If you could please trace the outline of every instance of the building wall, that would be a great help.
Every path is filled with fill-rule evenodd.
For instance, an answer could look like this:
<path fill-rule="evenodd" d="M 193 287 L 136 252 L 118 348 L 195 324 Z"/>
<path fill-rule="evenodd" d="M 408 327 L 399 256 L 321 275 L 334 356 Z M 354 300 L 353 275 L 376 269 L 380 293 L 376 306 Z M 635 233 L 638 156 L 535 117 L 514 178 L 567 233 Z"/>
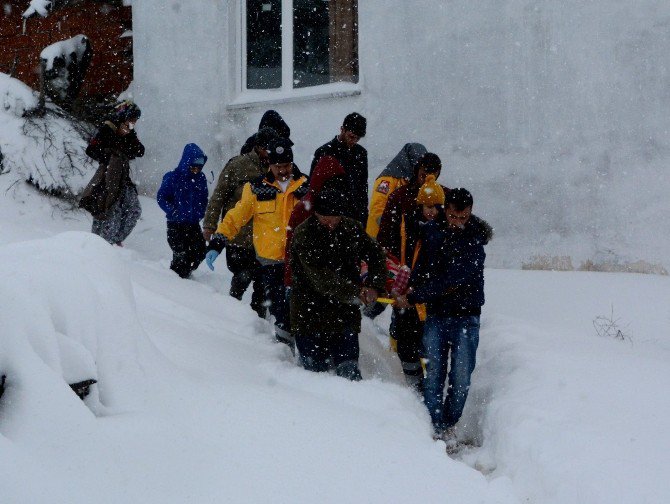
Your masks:
<path fill-rule="evenodd" d="M 668 261 L 670 222 L 665 216 L 670 183 L 666 168 L 670 159 L 670 60 L 670 4 L 664 0 L 613 1 L 483 0 L 479 2 L 431 0 L 364 0 L 359 3 L 361 93 L 357 96 L 258 104 L 244 108 L 232 107 L 239 55 L 236 39 L 240 0 L 166 3 L 158 0 L 146 0 L 135 4 L 136 99 L 148 112 L 138 127 L 150 153 L 140 165 L 145 189 L 153 192 L 165 171 L 175 165 L 184 142 L 200 141 L 211 156 L 209 168 L 217 176 L 226 159 L 236 154 L 245 137 L 255 129 L 264 110 L 274 107 L 291 126 L 298 164 L 307 168 L 314 149 L 336 134 L 344 114 L 356 109 L 369 118 L 368 136 L 361 143 L 370 151 L 371 181 L 406 141 L 420 141 L 444 159 L 442 180 L 447 186 L 467 186 L 475 196 L 475 210 L 493 223 L 498 234 L 490 248 L 489 265 L 518 266 L 536 256 L 568 256 L 577 268 L 586 258 L 603 262 Z"/>
<path fill-rule="evenodd" d="M 28 1 L 3 1 L 0 13 L 0 72 L 9 73 L 35 89 L 39 89 L 39 56 L 42 50 L 50 44 L 82 34 L 86 35 L 92 44 L 93 56 L 81 93 L 85 95 L 99 95 L 118 94 L 129 86 L 133 78 L 132 49 L 132 37 L 120 37 L 124 32 L 132 28 L 132 15 L 130 7 L 115 6 L 91 0 L 86 0 L 74 6 L 59 9 L 51 13 L 45 19 L 37 16 L 24 20 L 22 14 L 28 6 Z"/>

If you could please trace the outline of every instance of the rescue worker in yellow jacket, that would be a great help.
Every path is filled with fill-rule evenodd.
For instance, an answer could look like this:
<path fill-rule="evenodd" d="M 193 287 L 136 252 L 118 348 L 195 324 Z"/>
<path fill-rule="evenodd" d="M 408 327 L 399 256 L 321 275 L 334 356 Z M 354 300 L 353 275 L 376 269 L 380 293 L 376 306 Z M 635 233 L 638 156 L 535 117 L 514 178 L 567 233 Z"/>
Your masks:
<path fill-rule="evenodd" d="M 294 207 L 308 191 L 308 178 L 299 171 L 293 163 L 292 141 L 278 137 L 268 147 L 269 171 L 264 175 L 244 185 L 241 198 L 235 206 L 228 211 L 216 229 L 216 233 L 210 243 L 206 259 L 207 264 L 213 271 L 214 262 L 225 246 L 227 241 L 233 239 L 248 222 L 253 219 L 252 225 L 253 243 L 257 258 L 261 266 L 260 275 L 266 302 L 269 306 L 270 313 L 275 319 L 275 335 L 277 340 L 294 348 L 294 342 L 290 332 L 289 315 L 284 284 L 284 259 L 287 227 L 290 216 Z"/>
<path fill-rule="evenodd" d="M 377 238 L 382 215 L 389 197 L 396 189 L 408 184 L 413 177 L 415 172 L 415 167 L 420 159 L 427 151 L 426 147 L 419 143 L 406 143 L 400 151 L 388 164 L 374 182 L 373 187 L 366 229 L 367 234 L 374 238 Z"/>

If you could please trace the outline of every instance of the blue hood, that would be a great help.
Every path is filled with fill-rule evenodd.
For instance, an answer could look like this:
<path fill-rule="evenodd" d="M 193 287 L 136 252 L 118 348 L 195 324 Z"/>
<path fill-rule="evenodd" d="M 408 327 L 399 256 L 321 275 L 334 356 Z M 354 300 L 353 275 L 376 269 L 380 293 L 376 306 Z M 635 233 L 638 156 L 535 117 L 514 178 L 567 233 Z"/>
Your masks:
<path fill-rule="evenodd" d="M 157 202 L 166 214 L 167 220 L 172 222 L 196 224 L 204 217 L 208 200 L 208 192 L 206 175 L 202 172 L 195 174 L 190 171 L 190 167 L 199 157 L 206 163 L 207 157 L 202 150 L 196 144 L 192 143 L 185 146 L 181 160 L 177 168 L 165 174 L 157 195 Z"/>
<path fill-rule="evenodd" d="M 188 143 L 184 148 L 182 156 L 176 171 L 180 172 L 184 171 L 188 171 L 195 160 L 199 158 L 203 158 L 206 164 L 207 159 L 208 159 L 204 152 L 197 144 L 193 143 Z"/>

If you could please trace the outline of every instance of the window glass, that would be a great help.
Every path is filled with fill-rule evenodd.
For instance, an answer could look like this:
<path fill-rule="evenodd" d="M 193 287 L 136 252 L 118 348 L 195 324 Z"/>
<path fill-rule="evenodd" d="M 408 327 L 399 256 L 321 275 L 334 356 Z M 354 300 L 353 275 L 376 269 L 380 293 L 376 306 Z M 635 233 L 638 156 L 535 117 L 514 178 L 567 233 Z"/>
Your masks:
<path fill-rule="evenodd" d="M 293 0 L 294 31 L 293 35 L 294 47 L 294 61 L 293 86 L 297 88 L 344 81 L 351 82 L 358 82 L 357 11 L 357 0 Z"/>
<path fill-rule="evenodd" d="M 247 89 L 265 89 L 280 88 L 282 81 L 282 65 L 281 0 L 247 0 L 246 21 L 247 32 L 246 36 L 247 56 Z"/>

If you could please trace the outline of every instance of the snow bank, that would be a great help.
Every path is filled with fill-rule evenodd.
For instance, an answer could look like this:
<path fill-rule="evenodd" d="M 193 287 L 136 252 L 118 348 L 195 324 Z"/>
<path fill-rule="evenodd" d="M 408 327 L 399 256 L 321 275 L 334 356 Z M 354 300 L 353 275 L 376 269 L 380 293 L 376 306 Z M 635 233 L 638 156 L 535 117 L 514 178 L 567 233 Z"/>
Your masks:
<path fill-rule="evenodd" d="M 145 368 L 155 360 L 155 352 L 144 333 L 138 318 L 133 291 L 125 264 L 118 251 L 96 236 L 88 233 L 70 232 L 48 239 L 8 245 L 0 248 L 0 298 L 3 304 L 0 314 L 0 325 L 3 329 L 0 342 L 3 351 L 0 357 L 0 371 L 8 376 L 8 388 L 4 395 L 0 433 L 12 439 L 28 439 L 44 428 L 43 415 L 51 419 L 49 430 L 62 433 L 69 430 L 73 421 L 85 421 L 91 416 L 68 385 L 86 379 L 97 379 L 85 403 L 97 414 L 107 414 L 136 407 L 142 400 L 145 383 Z"/>
<path fill-rule="evenodd" d="M 667 419 L 670 415 L 669 387 L 670 335 L 667 328 L 670 279 L 663 277 L 586 273 L 516 272 L 487 270 L 489 304 L 485 306 L 484 323 L 471 395 L 461 426 L 462 434 L 483 439 L 483 447 L 465 457 L 466 461 L 496 476 L 510 477 L 522 501 L 562 504 L 569 502 L 612 503 L 667 502 L 670 492 L 667 473 L 670 438 L 667 432 Z M 624 339 L 599 337 L 594 326 L 595 317 L 608 317 L 622 332 Z"/>
<path fill-rule="evenodd" d="M 31 115 L 38 103 L 36 93 L 19 81 L 0 72 L 0 151 L 3 157 L 2 173 L 12 172 L 18 179 L 29 180 L 41 189 L 71 197 L 80 193 L 89 181 L 96 167 L 85 154 L 87 132 L 80 126 L 70 121 L 60 108 L 47 104 L 44 116 Z"/>

